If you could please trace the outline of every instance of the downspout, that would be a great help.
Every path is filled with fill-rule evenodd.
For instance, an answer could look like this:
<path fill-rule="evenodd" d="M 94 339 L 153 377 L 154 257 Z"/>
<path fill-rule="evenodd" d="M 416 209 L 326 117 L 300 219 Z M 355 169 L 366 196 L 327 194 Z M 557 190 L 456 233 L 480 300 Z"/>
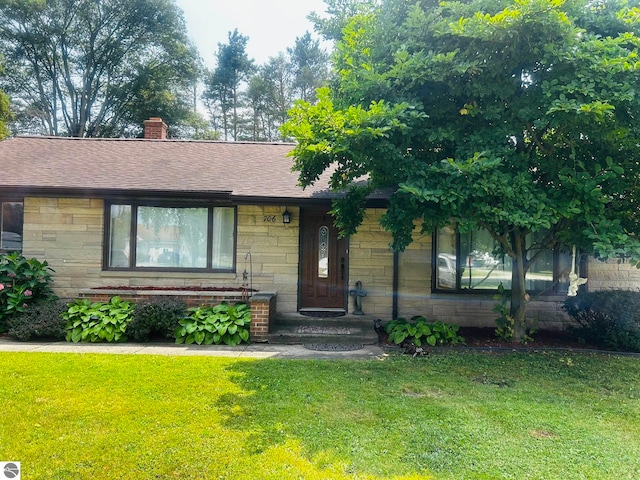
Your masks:
<path fill-rule="evenodd" d="M 392 291 L 392 320 L 398 319 L 398 307 L 399 273 L 399 252 L 394 249 L 393 256 L 393 268 Z"/>

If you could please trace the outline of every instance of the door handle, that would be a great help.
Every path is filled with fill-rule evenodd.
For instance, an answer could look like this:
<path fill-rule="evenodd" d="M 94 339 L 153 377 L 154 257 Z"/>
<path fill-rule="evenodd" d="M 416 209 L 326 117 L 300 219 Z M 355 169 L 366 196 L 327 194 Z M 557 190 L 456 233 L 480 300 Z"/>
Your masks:
<path fill-rule="evenodd" d="M 341 280 L 344 280 L 345 278 L 345 257 L 341 257 Z"/>

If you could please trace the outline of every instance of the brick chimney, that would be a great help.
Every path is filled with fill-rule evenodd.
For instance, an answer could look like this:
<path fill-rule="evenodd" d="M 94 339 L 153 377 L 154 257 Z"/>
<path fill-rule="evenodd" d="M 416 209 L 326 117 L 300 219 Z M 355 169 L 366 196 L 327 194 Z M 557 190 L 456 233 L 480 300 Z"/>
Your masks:
<path fill-rule="evenodd" d="M 167 138 L 167 126 L 160 117 L 152 117 L 149 119 L 144 121 L 144 139 L 156 139 L 163 140 Z"/>

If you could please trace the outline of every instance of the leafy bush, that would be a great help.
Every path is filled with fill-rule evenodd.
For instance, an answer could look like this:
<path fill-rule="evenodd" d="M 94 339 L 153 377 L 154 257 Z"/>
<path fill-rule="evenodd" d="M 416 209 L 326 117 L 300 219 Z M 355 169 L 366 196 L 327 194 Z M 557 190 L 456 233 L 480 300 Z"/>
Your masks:
<path fill-rule="evenodd" d="M 51 275 L 52 270 L 46 261 L 41 262 L 34 258 L 28 260 L 18 252 L 0 254 L 0 332 L 6 331 L 6 321 L 12 315 L 23 312 L 28 308 L 29 304 L 56 298 L 50 287 Z"/>
<path fill-rule="evenodd" d="M 415 316 L 409 321 L 403 318 L 399 318 L 390 322 L 385 325 L 385 330 L 388 334 L 388 340 L 399 345 L 406 341 L 412 342 L 415 346 L 420 347 L 423 341 L 432 346 L 464 343 L 464 338 L 458 335 L 459 326 L 449 324 L 439 321 L 429 324 L 424 316 Z"/>
<path fill-rule="evenodd" d="M 238 303 L 232 306 L 224 302 L 213 307 L 205 306 L 188 309 L 189 315 L 179 321 L 179 325 L 175 332 L 177 344 L 218 344 L 237 345 L 243 342 L 247 342 L 249 338 L 249 329 L 251 318 L 249 306 L 244 303 Z"/>
<path fill-rule="evenodd" d="M 578 326 L 571 328 L 572 332 L 583 340 L 605 349 L 640 352 L 640 292 L 625 290 L 607 290 L 609 291 L 581 292 L 575 297 L 567 297 L 562 308 L 577 322 Z"/>
<path fill-rule="evenodd" d="M 134 309 L 134 305 L 131 301 L 121 300 L 119 296 L 114 296 L 107 302 L 92 302 L 86 299 L 76 300 L 68 305 L 68 310 L 62 314 L 66 322 L 66 340 L 76 342 L 98 342 L 102 341 L 113 342 L 123 342 L 127 340 L 126 330 Z"/>
<path fill-rule="evenodd" d="M 23 341 L 27 341 L 33 338 L 48 338 L 57 340 L 61 340 L 65 338 L 66 330 L 65 326 L 66 322 L 62 315 L 68 308 L 66 303 L 61 300 L 49 300 L 37 302 L 31 305 L 23 312 L 13 315 L 7 319 L 8 329 L 8 334 L 17 339 Z"/>
<path fill-rule="evenodd" d="M 147 341 L 155 337 L 166 339 L 175 338 L 175 331 L 178 326 L 179 320 L 185 317 L 186 311 L 186 305 L 184 301 L 178 298 L 172 297 L 161 297 L 138 303 L 135 307 L 132 318 L 127 327 L 127 333 L 134 341 Z"/>

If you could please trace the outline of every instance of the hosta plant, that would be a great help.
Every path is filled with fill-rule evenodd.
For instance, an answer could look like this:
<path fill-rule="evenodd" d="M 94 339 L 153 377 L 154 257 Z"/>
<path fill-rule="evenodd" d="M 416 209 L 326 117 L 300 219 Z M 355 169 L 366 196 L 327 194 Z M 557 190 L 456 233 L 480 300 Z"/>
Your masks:
<path fill-rule="evenodd" d="M 459 326 L 449 324 L 439 321 L 428 323 L 424 316 L 415 316 L 409 322 L 404 318 L 399 318 L 386 324 L 385 331 L 387 332 L 389 341 L 399 345 L 408 341 L 413 343 L 417 347 L 422 346 L 423 342 L 431 346 L 464 343 L 464 338 L 458 335 Z"/>
<path fill-rule="evenodd" d="M 92 302 L 86 299 L 80 299 L 70 303 L 67 311 L 63 313 L 63 317 L 66 321 L 66 340 L 74 342 L 123 342 L 127 340 L 126 329 L 127 325 L 131 319 L 134 309 L 134 304 L 126 300 L 121 300 L 119 296 L 114 296 L 107 302 Z"/>
<path fill-rule="evenodd" d="M 224 302 L 215 306 L 203 306 L 189 309 L 187 316 L 179 321 L 179 325 L 175 331 L 176 343 L 181 344 L 219 344 L 236 345 L 249 340 L 249 331 L 251 316 L 249 305 L 240 302 L 232 306 Z"/>

